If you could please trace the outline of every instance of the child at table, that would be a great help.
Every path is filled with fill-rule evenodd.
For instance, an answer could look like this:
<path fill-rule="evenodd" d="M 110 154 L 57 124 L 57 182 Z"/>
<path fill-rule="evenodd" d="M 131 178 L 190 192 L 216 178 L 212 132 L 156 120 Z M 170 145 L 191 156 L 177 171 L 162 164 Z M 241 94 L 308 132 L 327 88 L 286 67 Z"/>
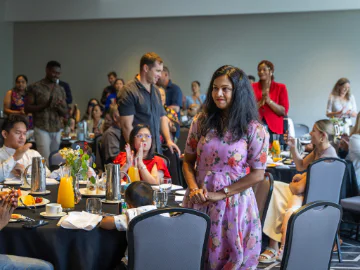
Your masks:
<path fill-rule="evenodd" d="M 129 222 L 135 217 L 143 213 L 156 209 L 156 207 L 153 203 L 153 190 L 149 184 L 143 181 L 136 181 L 129 185 L 125 192 L 125 201 L 128 205 L 128 209 L 125 214 L 112 217 L 104 217 L 100 223 L 100 227 L 107 230 L 111 230 L 116 229 L 120 231 L 126 231 L 128 227 Z M 127 264 L 128 258 L 126 249 L 125 256 L 122 261 L 126 266 Z"/>

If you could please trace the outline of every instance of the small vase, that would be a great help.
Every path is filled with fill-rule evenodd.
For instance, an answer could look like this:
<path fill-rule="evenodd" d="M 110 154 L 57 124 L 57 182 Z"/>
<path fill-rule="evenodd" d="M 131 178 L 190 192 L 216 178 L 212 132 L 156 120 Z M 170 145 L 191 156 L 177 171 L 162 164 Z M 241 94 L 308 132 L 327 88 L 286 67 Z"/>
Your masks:
<path fill-rule="evenodd" d="M 73 182 L 74 196 L 74 200 L 75 204 L 77 204 L 81 201 L 82 197 L 79 187 L 79 180 L 82 179 L 82 175 L 79 173 L 74 176 L 76 177 L 73 177 Z"/>

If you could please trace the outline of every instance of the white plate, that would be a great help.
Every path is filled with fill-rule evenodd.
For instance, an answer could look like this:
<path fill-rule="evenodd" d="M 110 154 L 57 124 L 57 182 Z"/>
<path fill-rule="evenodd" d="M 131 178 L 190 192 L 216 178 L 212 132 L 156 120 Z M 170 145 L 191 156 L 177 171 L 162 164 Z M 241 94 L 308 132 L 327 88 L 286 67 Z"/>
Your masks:
<path fill-rule="evenodd" d="M 15 178 L 5 178 L 5 180 L 4 184 L 9 185 L 19 185 L 21 184 L 21 180 L 19 178 L 13 177 Z M 46 178 L 46 185 L 58 185 L 59 183 L 60 182 L 52 178 Z M 29 177 L 28 180 L 30 180 L 31 181 Z"/>
<path fill-rule="evenodd" d="M 58 219 L 66 215 L 66 213 L 64 212 L 62 212 L 56 215 L 49 215 L 45 212 L 41 212 L 40 215 L 45 218 L 48 219 Z"/>
<path fill-rule="evenodd" d="M 104 191 L 99 194 L 88 194 L 87 192 L 87 188 L 80 188 L 79 190 L 82 195 L 88 197 L 105 197 L 106 193 L 105 195 L 105 191 Z"/>
<path fill-rule="evenodd" d="M 121 203 L 121 200 L 117 201 L 112 201 L 104 199 L 102 199 L 101 202 L 107 204 L 117 204 Z"/>
<path fill-rule="evenodd" d="M 44 191 L 46 192 L 34 192 L 30 191 L 29 194 L 32 195 L 46 195 L 51 193 L 51 191 L 49 190 Z"/>
<path fill-rule="evenodd" d="M 186 190 L 179 190 L 174 193 L 178 195 L 183 195 L 184 196 L 186 192 Z"/>
<path fill-rule="evenodd" d="M 47 199 L 43 198 L 43 201 L 40 203 L 36 203 L 35 206 L 37 207 L 43 206 L 51 202 Z M 18 208 L 24 208 L 26 207 L 19 202 L 18 204 Z M 35 205 L 29 205 L 30 208 L 33 208 L 34 206 Z"/>

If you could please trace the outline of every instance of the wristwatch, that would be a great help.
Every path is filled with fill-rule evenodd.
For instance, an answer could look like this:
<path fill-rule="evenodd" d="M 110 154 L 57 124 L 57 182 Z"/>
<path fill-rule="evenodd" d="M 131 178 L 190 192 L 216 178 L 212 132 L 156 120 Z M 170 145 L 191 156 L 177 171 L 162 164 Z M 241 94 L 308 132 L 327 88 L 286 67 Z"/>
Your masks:
<path fill-rule="evenodd" d="M 228 188 L 227 187 L 223 187 L 225 188 L 223 189 L 227 199 L 228 196 L 229 198 L 229 192 L 230 192 Z"/>
<path fill-rule="evenodd" d="M 142 165 L 140 168 L 140 170 L 143 170 L 147 168 L 146 165 Z"/>

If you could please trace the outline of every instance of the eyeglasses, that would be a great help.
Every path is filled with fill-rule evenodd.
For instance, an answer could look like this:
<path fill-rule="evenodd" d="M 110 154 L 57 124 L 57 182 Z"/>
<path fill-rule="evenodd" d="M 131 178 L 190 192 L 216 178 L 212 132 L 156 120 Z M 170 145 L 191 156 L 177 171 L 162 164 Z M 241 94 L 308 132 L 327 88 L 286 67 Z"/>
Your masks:
<path fill-rule="evenodd" d="M 146 139 L 150 139 L 153 137 L 149 134 L 138 134 L 134 136 L 139 139 L 145 138 Z"/>

